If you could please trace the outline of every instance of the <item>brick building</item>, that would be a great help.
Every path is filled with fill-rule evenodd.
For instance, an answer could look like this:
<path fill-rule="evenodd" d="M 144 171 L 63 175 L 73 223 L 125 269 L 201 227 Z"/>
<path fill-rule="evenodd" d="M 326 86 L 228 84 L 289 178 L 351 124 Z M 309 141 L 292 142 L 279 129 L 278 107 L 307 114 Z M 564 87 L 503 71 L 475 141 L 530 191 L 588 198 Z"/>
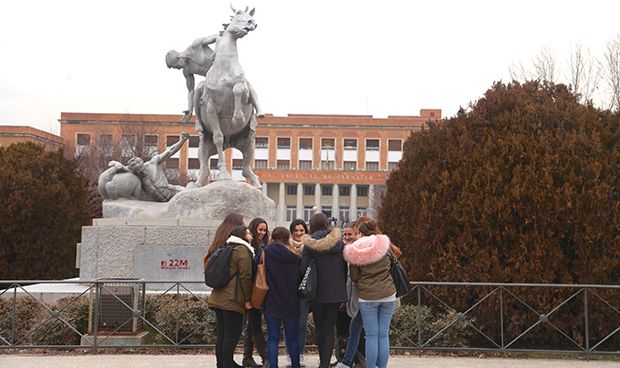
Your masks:
<path fill-rule="evenodd" d="M 8 146 L 14 143 L 32 142 L 43 146 L 46 150 L 51 151 L 60 149 L 64 147 L 63 139 L 59 136 L 28 126 L 14 126 L 2 125 L 0 128 L 0 147 L 4 146 Z"/>
<path fill-rule="evenodd" d="M 441 109 L 422 109 L 419 116 L 390 116 L 386 118 L 374 118 L 368 115 L 314 115 L 290 114 L 286 117 L 268 116 L 260 120 L 257 129 L 254 169 L 263 184 L 263 192 L 278 204 L 278 222 L 283 223 L 299 217 L 308 220 L 311 214 L 318 210 L 343 221 L 352 220 L 368 212 L 375 186 L 384 185 L 389 174 L 401 158 L 403 143 L 411 133 L 422 129 L 428 121 L 441 119 Z M 199 137 L 192 124 L 179 125 L 179 115 L 98 114 L 80 113 L 61 113 L 61 134 L 67 145 L 67 149 L 78 155 L 90 154 L 95 156 L 95 163 L 101 171 L 111 158 L 125 160 L 135 154 L 147 157 L 177 142 L 182 131 L 188 129 L 192 136 L 188 143 L 166 163 L 167 174 L 183 182 L 196 179 L 199 167 L 198 156 Z M 241 152 L 230 148 L 226 152 L 227 166 L 236 180 L 244 180 L 241 174 Z M 216 161 L 213 157 L 210 163 L 213 173 Z"/>

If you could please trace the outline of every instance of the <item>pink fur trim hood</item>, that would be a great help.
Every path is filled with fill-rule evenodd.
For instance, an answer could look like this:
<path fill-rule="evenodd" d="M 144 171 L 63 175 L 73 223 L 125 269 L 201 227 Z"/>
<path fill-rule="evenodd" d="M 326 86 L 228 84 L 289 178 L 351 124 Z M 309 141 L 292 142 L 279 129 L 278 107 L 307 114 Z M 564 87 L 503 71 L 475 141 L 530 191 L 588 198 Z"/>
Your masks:
<path fill-rule="evenodd" d="M 347 262 L 354 265 L 362 266 L 372 264 L 378 262 L 386 255 L 390 248 L 391 243 L 389 237 L 385 235 L 372 235 L 363 237 L 355 241 L 354 243 L 346 245 L 343 252 L 344 257 Z"/>

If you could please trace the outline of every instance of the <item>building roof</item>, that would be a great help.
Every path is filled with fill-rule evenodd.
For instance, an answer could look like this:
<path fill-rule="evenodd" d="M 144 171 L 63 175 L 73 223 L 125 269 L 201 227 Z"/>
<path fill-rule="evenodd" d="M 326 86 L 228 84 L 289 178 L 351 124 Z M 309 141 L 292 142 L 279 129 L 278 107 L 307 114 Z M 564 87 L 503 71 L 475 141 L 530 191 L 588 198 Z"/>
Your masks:
<path fill-rule="evenodd" d="M 0 144 L 9 142 L 8 144 L 26 141 L 30 141 L 48 146 L 51 146 L 59 148 L 64 147 L 64 142 L 63 137 L 28 126 L 10 125 L 0 125 L 0 137 L 3 138 Z"/>
<path fill-rule="evenodd" d="M 375 118 L 371 115 L 335 115 L 313 114 L 290 114 L 281 117 L 270 114 L 259 120 L 259 125 L 288 126 L 306 125 L 332 127 L 400 127 L 407 128 L 424 126 L 430 120 L 436 120 L 441 118 L 441 109 L 422 109 L 419 116 L 389 116 L 385 118 Z M 59 122 L 63 124 L 82 123 L 100 123 L 104 122 L 111 123 L 147 123 L 178 124 L 180 119 L 181 115 L 156 114 L 129 114 L 62 112 Z M 195 122 L 195 116 L 193 116 L 191 122 Z"/>

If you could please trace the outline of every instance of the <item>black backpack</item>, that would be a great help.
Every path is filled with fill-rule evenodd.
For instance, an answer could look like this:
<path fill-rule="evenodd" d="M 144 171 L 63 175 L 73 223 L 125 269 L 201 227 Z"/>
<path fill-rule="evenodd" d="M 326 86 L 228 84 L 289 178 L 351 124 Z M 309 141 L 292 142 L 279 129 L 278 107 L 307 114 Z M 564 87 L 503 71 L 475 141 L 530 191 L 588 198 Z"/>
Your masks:
<path fill-rule="evenodd" d="M 226 245 L 217 249 L 209 258 L 204 272 L 206 285 L 212 288 L 217 289 L 225 287 L 232 278 L 229 274 L 229 266 L 230 258 L 234 245 L 232 244 L 226 244 Z"/>

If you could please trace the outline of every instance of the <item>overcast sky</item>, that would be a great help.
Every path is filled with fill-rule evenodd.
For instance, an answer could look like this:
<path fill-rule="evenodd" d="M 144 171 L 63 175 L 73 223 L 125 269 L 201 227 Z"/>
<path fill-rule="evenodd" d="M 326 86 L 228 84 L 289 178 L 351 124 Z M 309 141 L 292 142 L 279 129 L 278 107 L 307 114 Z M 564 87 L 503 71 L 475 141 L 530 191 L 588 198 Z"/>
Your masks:
<path fill-rule="evenodd" d="M 418 115 L 420 108 L 440 108 L 447 117 L 479 98 L 495 81 L 509 79 L 508 67 L 517 60 L 529 61 L 545 46 L 557 54 L 558 62 L 565 62 L 571 49 L 579 41 L 601 55 L 606 42 L 620 31 L 620 1 L 583 0 L 457 1 L 388 1 L 291 0 L 247 1 L 232 0 L 236 7 L 256 6 L 255 19 L 259 27 L 239 41 L 240 60 L 248 78 L 257 92 L 265 112 L 281 117 L 288 113 L 397 115 Z M 166 68 L 164 57 L 169 49 L 181 51 L 195 39 L 218 32 L 232 13 L 229 0 L 177 1 L 108 0 L 104 1 L 66 0 L 21 0 L 3 2 L 0 13 L 0 125 L 27 125 L 59 133 L 57 120 L 62 112 L 181 114 L 186 107 L 185 82 L 180 71 Z"/>

